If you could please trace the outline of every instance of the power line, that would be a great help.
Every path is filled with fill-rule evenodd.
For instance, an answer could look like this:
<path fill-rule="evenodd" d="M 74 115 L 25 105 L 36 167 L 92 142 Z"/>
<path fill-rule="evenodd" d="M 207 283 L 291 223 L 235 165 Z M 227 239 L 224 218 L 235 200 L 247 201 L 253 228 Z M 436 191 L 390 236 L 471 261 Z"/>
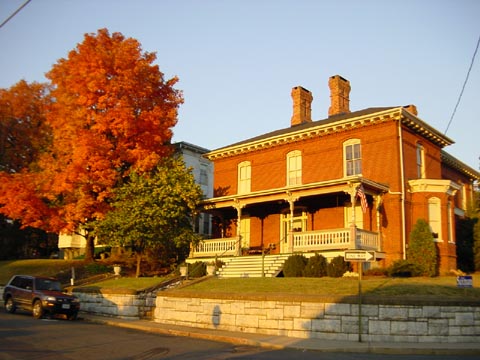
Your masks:
<path fill-rule="evenodd" d="M 474 53 L 472 57 L 471 63 L 466 76 L 463 86 L 452 114 L 445 131 L 444 134 L 446 135 L 447 132 L 451 124 L 460 102 L 467 83 L 469 78 L 470 72 L 473 66 L 476 55 L 479 47 L 480 41 L 480 37 L 479 37 Z"/>
<path fill-rule="evenodd" d="M 5 20 L 0 24 L 0 28 L 1 28 L 10 20 L 19 12 L 32 0 L 28 0 L 23 4 L 13 13 Z"/>

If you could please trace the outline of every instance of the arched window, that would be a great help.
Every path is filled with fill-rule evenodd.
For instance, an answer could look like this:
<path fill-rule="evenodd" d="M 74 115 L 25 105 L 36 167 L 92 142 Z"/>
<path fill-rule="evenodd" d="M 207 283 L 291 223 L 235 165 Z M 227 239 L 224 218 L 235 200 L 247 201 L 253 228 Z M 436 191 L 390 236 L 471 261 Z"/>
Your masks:
<path fill-rule="evenodd" d="M 302 155 L 300 150 L 296 150 L 288 153 L 287 156 L 287 186 L 302 185 Z"/>
<path fill-rule="evenodd" d="M 237 192 L 238 194 L 242 194 L 249 193 L 251 190 L 251 165 L 249 161 L 243 161 L 245 162 L 241 162 L 238 166 L 238 188 Z"/>
<path fill-rule="evenodd" d="M 441 202 L 439 198 L 433 197 L 428 199 L 428 222 L 435 241 L 442 241 L 442 235 L 441 231 L 442 227 L 441 218 Z"/>
<path fill-rule="evenodd" d="M 425 178 L 425 151 L 423 146 L 421 143 L 417 143 L 416 147 L 416 151 L 417 177 L 420 178 Z"/>
<path fill-rule="evenodd" d="M 361 144 L 359 139 L 352 139 L 347 141 L 343 143 L 344 149 L 344 172 L 345 176 L 354 176 L 362 174 L 362 161 L 361 148 Z"/>

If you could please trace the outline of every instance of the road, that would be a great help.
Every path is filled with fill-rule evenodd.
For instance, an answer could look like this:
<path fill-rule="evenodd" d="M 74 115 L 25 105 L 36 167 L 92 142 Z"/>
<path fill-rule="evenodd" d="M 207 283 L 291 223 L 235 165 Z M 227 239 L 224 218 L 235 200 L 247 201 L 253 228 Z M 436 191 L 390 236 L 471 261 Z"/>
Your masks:
<path fill-rule="evenodd" d="M 478 357 L 458 356 L 427 356 L 338 353 L 313 352 L 289 349 L 283 350 L 275 350 L 246 346 L 240 346 L 226 343 L 189 338 L 155 334 L 87 322 L 80 319 L 74 322 L 61 319 L 49 319 L 35 320 L 27 313 L 8 314 L 0 308 L 0 360 L 16 359 L 41 360 L 94 360 L 98 359 L 107 360 L 111 359 L 122 360 L 178 359 L 187 360 L 216 360 L 229 359 L 244 360 L 249 359 L 272 360 L 303 359 L 307 360 L 320 359 L 350 360 L 354 359 L 395 360 L 431 360 L 478 359 Z"/>

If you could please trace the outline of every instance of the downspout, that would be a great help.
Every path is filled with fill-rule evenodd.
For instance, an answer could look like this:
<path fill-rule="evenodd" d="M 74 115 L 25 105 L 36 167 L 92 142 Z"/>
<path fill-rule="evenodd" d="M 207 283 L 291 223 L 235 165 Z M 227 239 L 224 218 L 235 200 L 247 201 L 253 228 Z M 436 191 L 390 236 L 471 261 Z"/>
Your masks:
<path fill-rule="evenodd" d="M 401 182 L 401 190 L 400 194 L 401 198 L 401 208 L 402 230 L 402 243 L 403 259 L 406 260 L 406 245 L 405 222 L 405 184 L 404 167 L 403 144 L 403 139 L 401 125 L 401 118 L 398 122 L 399 140 L 399 152 L 400 160 Z"/>

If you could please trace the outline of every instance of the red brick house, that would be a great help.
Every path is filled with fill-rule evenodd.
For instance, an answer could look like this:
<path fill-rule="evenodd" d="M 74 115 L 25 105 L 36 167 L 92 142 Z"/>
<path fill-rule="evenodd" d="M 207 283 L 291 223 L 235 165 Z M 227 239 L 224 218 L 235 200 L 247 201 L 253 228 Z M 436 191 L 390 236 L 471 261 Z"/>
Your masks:
<path fill-rule="evenodd" d="M 317 121 L 311 119 L 312 93 L 299 86 L 292 89 L 293 113 L 290 126 L 212 151 L 205 155 L 214 163 L 214 197 L 204 201 L 205 209 L 214 215 L 213 238 L 205 241 L 191 251 L 190 260 L 218 256 L 223 258 L 257 254 L 263 251 L 268 254 L 319 253 L 330 259 L 349 249 L 375 250 L 377 263 L 371 266 L 385 266 L 405 257 L 410 232 L 417 219 L 422 218 L 428 221 L 439 250 L 441 271 L 445 272 L 456 268 L 455 222 L 465 211 L 473 196 L 473 184 L 480 179 L 480 174 L 444 151 L 453 141 L 420 119 L 414 105 L 365 109 L 351 112 L 349 106 L 350 82 L 337 75 L 329 79 L 331 105 L 326 119 Z M 361 194 L 365 195 L 363 205 Z"/>

